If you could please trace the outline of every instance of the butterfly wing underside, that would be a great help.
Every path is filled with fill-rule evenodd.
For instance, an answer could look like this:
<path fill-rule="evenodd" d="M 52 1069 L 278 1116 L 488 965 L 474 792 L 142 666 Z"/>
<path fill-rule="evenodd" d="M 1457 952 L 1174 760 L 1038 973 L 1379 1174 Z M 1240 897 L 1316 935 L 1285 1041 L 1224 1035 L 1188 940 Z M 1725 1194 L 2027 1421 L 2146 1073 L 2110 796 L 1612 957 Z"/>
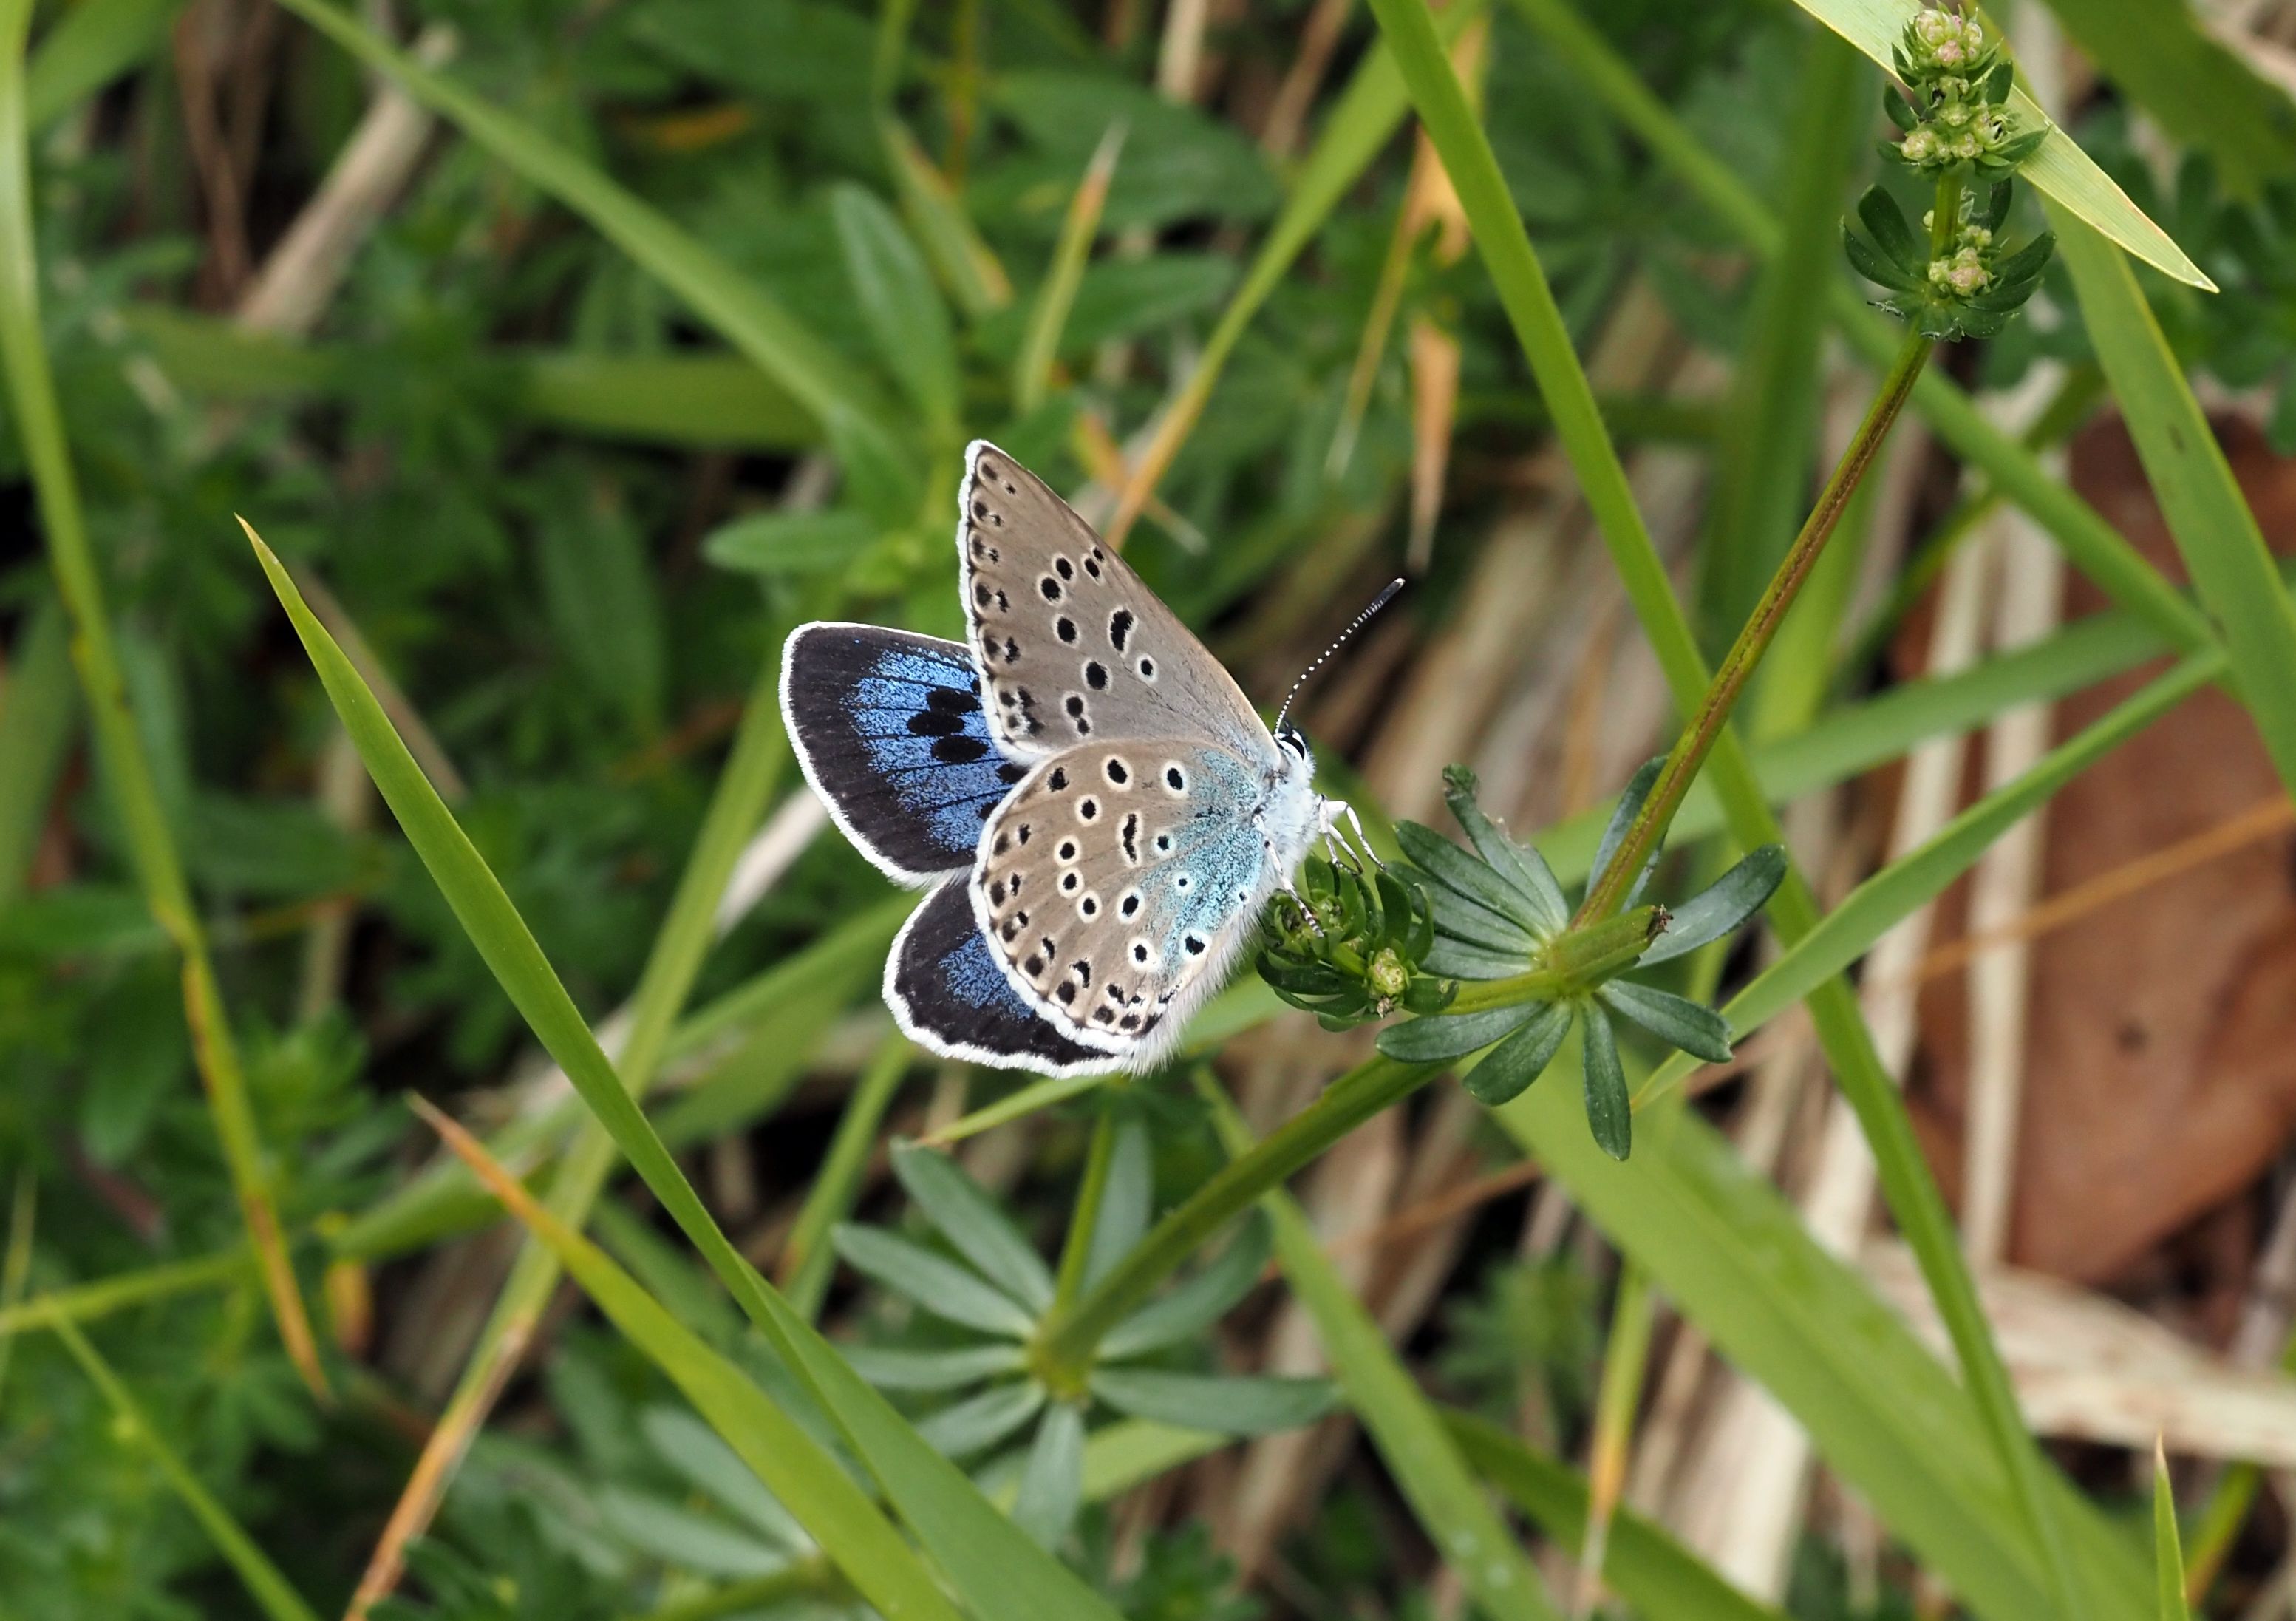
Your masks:
<path fill-rule="evenodd" d="M 781 695 L 786 729 L 805 775 L 849 838 L 874 865 L 898 881 L 918 885 L 972 867 L 984 822 L 1026 771 L 998 750 L 981 705 L 977 672 L 966 650 L 955 643 L 870 625 L 816 622 L 800 627 L 784 646 Z"/>
<path fill-rule="evenodd" d="M 1193 736 L 1250 757 L 1273 752 L 1267 731 L 1228 673 L 1111 548 L 1049 488 L 992 444 L 977 440 L 970 449 L 960 499 L 959 555 L 968 638 L 984 681 L 984 704 L 994 736 L 1010 753 L 1036 760 L 1084 741 Z"/>
<path fill-rule="evenodd" d="M 1267 839 L 1250 814 L 1265 794 L 1259 771 L 1227 750 L 1190 739 L 1148 738 L 1081 744 L 1042 761 L 988 822 L 970 885 L 977 916 L 1014 990 L 1063 1036 L 1139 1066 L 1151 1061 L 1177 1036 L 1193 1008 L 1218 985 L 1275 881 Z"/>
<path fill-rule="evenodd" d="M 1015 992 L 980 926 L 966 876 L 948 878 L 914 912 L 893 945 L 884 975 L 883 995 L 904 1034 L 930 1050 L 957 1059 L 1058 1075 L 1108 1070 L 1116 1063 L 1108 1052 L 1072 1041 Z"/>

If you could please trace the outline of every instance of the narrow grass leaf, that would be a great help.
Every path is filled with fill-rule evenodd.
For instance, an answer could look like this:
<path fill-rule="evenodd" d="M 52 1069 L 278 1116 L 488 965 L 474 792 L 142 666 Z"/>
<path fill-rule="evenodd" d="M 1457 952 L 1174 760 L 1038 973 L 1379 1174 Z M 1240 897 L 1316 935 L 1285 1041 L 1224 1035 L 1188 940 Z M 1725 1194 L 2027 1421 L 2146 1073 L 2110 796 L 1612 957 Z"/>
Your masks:
<path fill-rule="evenodd" d="M 935 1228 L 987 1279 L 1032 1312 L 1041 1312 L 1053 1299 L 1053 1278 L 1050 1269 L 997 1205 L 947 1155 L 906 1143 L 895 1145 L 890 1155 L 896 1177 Z"/>
<path fill-rule="evenodd" d="M 778 1262 L 778 1280 L 794 1306 L 809 1320 L 817 1320 L 831 1279 L 833 1252 L 828 1240 L 831 1230 L 850 1214 L 878 1140 L 878 1129 L 915 1054 L 905 1037 L 890 1033 L 853 1085 L 828 1150 L 809 1185 Z"/>
<path fill-rule="evenodd" d="M 947 1321 L 1017 1339 L 1027 1337 L 1035 1320 L 1022 1306 L 970 1271 L 897 1236 L 872 1228 L 848 1224 L 834 1230 L 832 1240 L 840 1256 L 865 1276 L 913 1302 L 922 1310 Z"/>
<path fill-rule="evenodd" d="M 340 650 L 312 615 L 275 557 L 257 539 L 257 553 L 378 787 L 497 980 L 631 1164 L 795 1374 L 807 1382 L 902 1517 L 970 1605 L 1016 1621 L 1112 1621 L 1113 1613 L 1094 1590 L 1037 1547 L 938 1453 L 748 1264 L 713 1220 L 646 1117 L 624 1090 L 500 885 L 420 771 Z M 525 1189 L 503 1175 L 496 1195 L 532 1206 Z"/>
<path fill-rule="evenodd" d="M 1560 1621 L 1534 1564 L 1496 1511 L 1454 1444 L 1442 1420 L 1370 1313 L 1338 1273 L 1298 1204 L 1278 1190 L 1260 1200 L 1273 1225 L 1275 1246 L 1294 1295 L 1313 1320 L 1333 1375 L 1430 1541 L 1481 1614 L 1495 1621 Z M 1233 1164 L 1253 1148 L 1247 1129 L 1224 1095 L 1201 1082 Z"/>
<path fill-rule="evenodd" d="M 35 611 L 13 646 L 4 688 L 0 688 L 0 913 L 20 899 L 73 736 L 76 704 L 67 617 L 53 600 Z"/>
<path fill-rule="evenodd" d="M 2156 1440 L 2155 1467 L 2153 1474 L 2152 1512 L 2154 1537 L 2154 1561 L 2160 1621 L 2191 1621 L 2182 1549 L 2176 1509 L 2162 1444 Z"/>
<path fill-rule="evenodd" d="M 1118 1360 L 1193 1339 L 1209 1329 L 1257 1286 L 1271 1252 L 1271 1239 L 1264 1219 L 1248 1218 L 1222 1255 L 1171 1290 L 1121 1322 L 1103 1339 L 1100 1348 L 1103 1360 Z"/>
<path fill-rule="evenodd" d="M 952 444 L 960 439 L 960 381 L 955 336 L 947 308 L 921 254 L 891 210 L 868 191 L 850 182 L 832 188 L 831 209 L 855 301 L 886 368 L 899 380 L 939 441 Z"/>
<path fill-rule="evenodd" d="M 1093 1374 L 1089 1386 L 1096 1397 L 1135 1418 L 1240 1436 L 1263 1435 L 1294 1428 L 1322 1417 L 1332 1407 L 1334 1393 L 1329 1382 L 1318 1378 L 1271 1376 L 1211 1376 L 1142 1369 L 1103 1368 Z"/>
<path fill-rule="evenodd" d="M 124 72 L 159 53 L 183 0 L 84 0 L 57 14 L 29 59 L 26 100 L 28 123 L 38 132 Z"/>
<path fill-rule="evenodd" d="M 2061 210 L 2052 211 L 2085 325 L 2200 600 L 2221 629 L 2234 687 L 2254 720 L 2284 784 L 2296 791 L 2296 617 L 2255 516 L 2128 263 L 2109 243 Z"/>
<path fill-rule="evenodd" d="M 1125 126 L 1119 122 L 1111 125 L 1092 156 L 1068 207 L 1048 271 L 1032 308 L 1014 369 L 1014 395 L 1016 408 L 1024 416 L 1037 409 L 1046 398 L 1062 338 L 1084 275 L 1124 138 Z"/>
<path fill-rule="evenodd" d="M 227 1510 L 205 1487 L 144 1415 L 126 1386 L 69 1319 L 55 1316 L 48 1323 L 111 1407 L 116 1419 L 115 1434 L 144 1452 L 236 1575 L 262 1613 L 273 1621 L 317 1621 L 316 1615 Z"/>
<path fill-rule="evenodd" d="M 685 1395 L 703 1419 L 792 1514 L 862 1596 L 886 1615 L 955 1621 L 957 1614 L 905 1541 L 838 1461 L 736 1367 L 685 1329 L 593 1244 L 554 1218 L 456 1124 L 418 1099 L 415 1107 L 504 1207 L 546 1247 L 617 1329 Z"/>

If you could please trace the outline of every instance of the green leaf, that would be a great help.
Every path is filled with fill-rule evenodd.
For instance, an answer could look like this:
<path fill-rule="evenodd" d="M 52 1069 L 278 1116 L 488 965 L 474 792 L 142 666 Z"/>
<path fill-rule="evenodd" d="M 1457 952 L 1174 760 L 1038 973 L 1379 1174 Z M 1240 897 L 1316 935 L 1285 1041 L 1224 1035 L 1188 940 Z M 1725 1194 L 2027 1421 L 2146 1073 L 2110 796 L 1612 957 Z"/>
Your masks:
<path fill-rule="evenodd" d="M 5 686 L 0 688 L 0 914 L 4 914 L 22 897 L 32 859 L 44 831 L 72 736 L 77 707 L 66 615 L 52 599 L 35 611 L 12 646 Z"/>
<path fill-rule="evenodd" d="M 1918 285 L 1915 272 L 1925 268 L 1930 257 L 1926 242 L 1917 238 L 1894 197 L 1883 187 L 1878 185 L 1870 187 L 1860 196 L 1856 211 L 1882 252 Z"/>
<path fill-rule="evenodd" d="M 1534 933 L 1554 933 L 1568 924 L 1569 909 L 1562 890 L 1538 849 L 1516 843 L 1482 811 L 1477 801 L 1475 775 L 1463 767 L 1454 766 L 1445 769 L 1446 803 L 1484 861 L 1521 895 Z"/>
<path fill-rule="evenodd" d="M 1914 275 L 1883 254 L 1855 232 L 1845 222 L 1842 228 L 1843 247 L 1852 267 L 1867 279 L 1887 288 L 1907 294 L 1915 294 L 1922 291 L 1922 284 Z"/>
<path fill-rule="evenodd" d="M 1596 1143 L 1614 1159 L 1623 1162 L 1630 1155 L 1632 1137 L 1631 1106 L 1615 1041 L 1608 1017 L 1599 1007 L 1588 1003 L 1581 1024 L 1584 1033 L 1584 1100 L 1588 1125 Z"/>
<path fill-rule="evenodd" d="M 960 378 L 950 316 L 922 257 L 890 209 L 865 189 L 846 182 L 832 189 L 831 208 L 857 303 L 886 368 L 898 378 L 939 439 L 952 444 L 961 436 Z"/>
<path fill-rule="evenodd" d="M 84 0 L 56 15 L 31 57 L 27 76 L 27 121 L 31 130 L 39 131 L 116 78 L 156 53 L 165 42 L 182 0 Z"/>
<path fill-rule="evenodd" d="M 2093 231 L 2058 212 L 2059 235 L 2089 334 L 2201 601 L 2221 628 L 2235 691 L 2247 706 L 2284 786 L 2296 786 L 2296 611 L 2282 589 L 2271 554 L 2207 420 L 2127 261 Z"/>
<path fill-rule="evenodd" d="M 2213 292 L 2214 284 L 2159 226 L 2147 218 L 2065 133 L 2053 125 L 2031 98 L 2020 89 L 2013 93 L 2008 106 L 2024 128 L 2046 132 L 2038 149 L 2021 169 L 2021 176 L 2057 204 L 2092 225 L 2126 250 L 2178 281 Z M 1894 70 L 1892 53 L 1908 24 L 1921 8 L 1917 0 L 1796 0 L 1801 9 L 1846 39 L 1883 69 Z"/>
<path fill-rule="evenodd" d="M 1406 1063 L 1418 1064 L 1455 1059 L 1495 1043 L 1538 1015 L 1550 1004 L 1525 1001 L 1480 1011 L 1413 1019 L 1382 1028 L 1375 1042 L 1382 1054 Z"/>
<path fill-rule="evenodd" d="M 1713 1063 L 1727 1062 L 1731 1055 L 1731 1032 L 1727 1022 L 1711 1008 L 1672 993 L 1623 980 L 1610 981 L 1599 988 L 1596 994 L 1609 1008 L 1677 1049 Z"/>
<path fill-rule="evenodd" d="M 627 1340 L 676 1385 L 708 1424 L 791 1512 L 861 1595 L 884 1613 L 956 1621 L 956 1613 L 906 1542 L 841 1465 L 742 1371 L 678 1323 L 600 1249 L 553 1217 L 459 1128 L 433 1112 L 433 1123 L 510 1211 L 545 1247 Z"/>
<path fill-rule="evenodd" d="M 1322 1417 L 1332 1405 L 1333 1391 L 1327 1380 L 1272 1376 L 1210 1376 L 1140 1369 L 1103 1368 L 1094 1372 L 1089 1386 L 1096 1397 L 1136 1418 L 1241 1436 L 1264 1435 L 1297 1428 Z"/>
<path fill-rule="evenodd" d="M 858 1271 L 934 1315 L 953 1322 L 1015 1339 L 1026 1338 L 1035 1323 L 1030 1312 L 972 1273 L 904 1238 L 873 1228 L 847 1224 L 834 1229 L 832 1240 L 839 1255 Z"/>
<path fill-rule="evenodd" d="M 1223 1254 L 1174 1288 L 1119 1323 L 1101 1341 L 1100 1356 L 1104 1361 L 1116 1361 L 1196 1338 L 1212 1327 L 1258 1285 L 1272 1248 L 1265 1221 L 1248 1218 Z"/>
<path fill-rule="evenodd" d="M 1547 1004 L 1520 1029 L 1488 1053 L 1462 1077 L 1468 1093 L 1489 1107 L 1506 1103 L 1532 1084 L 1549 1066 L 1567 1037 L 1575 1016 L 1575 1007 L 1569 1003 Z"/>
<path fill-rule="evenodd" d="M 1785 875 L 1789 860 L 1782 845 L 1771 844 L 1752 851 L 1716 881 L 1671 913 L 1667 929 L 1637 959 L 1637 966 L 1646 967 L 1675 959 L 1732 934 L 1765 905 Z"/>
<path fill-rule="evenodd" d="M 1034 1417 L 1046 1402 L 1045 1389 L 1031 1380 L 991 1388 L 935 1412 L 918 1425 L 918 1434 L 941 1453 L 959 1461 L 998 1444 Z"/>
<path fill-rule="evenodd" d="M 1491 914 L 1496 937 L 1511 941 L 1519 936 L 1527 950 L 1546 926 L 1538 901 L 1492 867 L 1464 852 L 1441 835 L 1415 822 L 1399 821 L 1396 826 L 1397 840 L 1406 857 L 1440 885 Z"/>
<path fill-rule="evenodd" d="M 2160 1621 L 2190 1621 L 2184 1562 L 2175 1504 L 2163 1450 L 2156 1442 L 2152 1503 L 2155 1570 Z"/>
<path fill-rule="evenodd" d="M 703 557 L 718 567 L 776 577 L 829 573 L 850 568 L 880 535 L 882 527 L 866 514 L 849 509 L 840 508 L 808 513 L 767 512 L 750 514 L 718 526 L 701 540 Z"/>
<path fill-rule="evenodd" d="M 999 1206 L 947 1155 L 903 1142 L 890 1151 L 895 1176 L 935 1228 L 981 1274 L 1033 1312 L 1044 1311 L 1053 1296 L 1053 1277 L 1048 1267 Z"/>
<path fill-rule="evenodd" d="M 753 1578 L 786 1568 L 791 1556 L 746 1531 L 684 1506 L 611 1483 L 599 1490 L 595 1501 L 602 1528 L 638 1551 L 691 1573 L 725 1579 Z"/>
<path fill-rule="evenodd" d="M 1528 952 L 1494 950 L 1454 937 L 1439 935 L 1422 957 L 1420 965 L 1428 973 L 1451 978 L 1495 979 L 1508 977 L 1526 971 L 1529 966 Z"/>
<path fill-rule="evenodd" d="M 1612 858 L 1655 783 L 1664 763 L 1663 757 L 1649 760 L 1637 769 L 1620 794 L 1595 852 L 1590 869 L 1589 886 L 1600 885 Z M 1644 874 L 1637 875 L 1625 904 L 1631 907 L 1658 856 L 1654 850 Z"/>
<path fill-rule="evenodd" d="M 598 701 L 619 712 L 638 736 L 650 737 L 660 730 L 666 692 L 668 660 L 662 605 L 653 570 L 629 518 L 580 492 L 554 506 L 554 520 L 539 540 L 541 584 L 554 647 L 562 648 Z"/>
<path fill-rule="evenodd" d="M 640 1427 L 648 1443 L 668 1468 L 781 1548 L 793 1552 L 808 1546 L 802 1526 L 739 1457 L 708 1425 L 683 1408 L 664 1404 L 647 1408 L 640 1416 Z"/>
<path fill-rule="evenodd" d="M 1013 1510 L 1013 1521 L 1037 1544 L 1050 1550 L 1065 1539 L 1085 1492 L 1085 1432 L 1081 1408 L 1067 1402 L 1049 1405 L 1037 1428 L 1022 1473 Z"/>
<path fill-rule="evenodd" d="M 843 1347 L 843 1356 L 857 1373 L 878 1388 L 921 1391 L 935 1391 L 965 1387 L 997 1375 L 1020 1371 L 1025 1364 L 1022 1352 L 1016 1345 L 1000 1344 L 946 1349 L 908 1350 L 861 1346 Z"/>
<path fill-rule="evenodd" d="M 1429 1540 L 1481 1615 L 1492 1621 L 1559 1621 L 1530 1557 L 1500 1518 L 1450 1438 L 1441 1419 L 1371 1314 L 1336 1270 L 1297 1203 L 1278 1189 L 1262 1197 L 1285 1274 L 1300 1304 L 1311 1316 L 1337 1381 Z M 1218 1088 L 1201 1081 L 1233 1164 L 1254 1149 L 1247 1129 Z"/>

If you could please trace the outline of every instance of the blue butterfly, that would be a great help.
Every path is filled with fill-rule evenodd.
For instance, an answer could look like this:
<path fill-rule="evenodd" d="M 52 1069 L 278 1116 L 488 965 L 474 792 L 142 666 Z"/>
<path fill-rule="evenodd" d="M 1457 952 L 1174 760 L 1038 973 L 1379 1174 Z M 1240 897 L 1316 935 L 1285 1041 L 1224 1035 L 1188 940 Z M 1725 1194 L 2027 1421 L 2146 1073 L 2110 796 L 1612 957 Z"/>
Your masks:
<path fill-rule="evenodd" d="M 1271 732 L 1218 662 L 1064 501 L 991 443 L 969 447 L 956 534 L 968 640 L 962 645 L 866 624 L 814 622 L 799 628 L 785 646 L 781 696 L 787 729 L 805 775 L 855 847 L 895 881 L 931 890 L 893 944 L 883 993 L 902 1031 L 922 1047 L 953 1058 L 1056 1074 L 1153 1066 L 1227 975 L 1264 905 L 1346 807 L 1315 793 L 1308 745 L 1282 718 Z"/>

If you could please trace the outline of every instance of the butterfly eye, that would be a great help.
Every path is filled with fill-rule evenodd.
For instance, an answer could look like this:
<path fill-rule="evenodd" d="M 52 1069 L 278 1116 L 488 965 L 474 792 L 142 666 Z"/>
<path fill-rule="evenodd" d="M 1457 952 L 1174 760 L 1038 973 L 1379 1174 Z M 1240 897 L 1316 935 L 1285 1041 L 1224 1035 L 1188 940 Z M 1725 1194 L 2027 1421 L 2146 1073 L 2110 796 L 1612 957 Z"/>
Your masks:
<path fill-rule="evenodd" d="M 1309 750 L 1304 736 L 1294 727 L 1286 722 L 1278 728 L 1275 740 L 1279 746 L 1296 759 L 1303 761 L 1308 759 Z"/>

